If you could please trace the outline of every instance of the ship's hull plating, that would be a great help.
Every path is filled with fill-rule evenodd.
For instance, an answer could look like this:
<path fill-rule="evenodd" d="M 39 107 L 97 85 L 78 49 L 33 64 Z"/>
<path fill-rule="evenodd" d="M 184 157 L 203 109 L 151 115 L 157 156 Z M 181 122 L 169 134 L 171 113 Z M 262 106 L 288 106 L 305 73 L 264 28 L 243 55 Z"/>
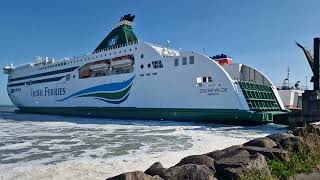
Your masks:
<path fill-rule="evenodd" d="M 115 108 L 99 107 L 101 108 L 93 107 L 57 107 L 53 108 L 47 107 L 20 107 L 22 112 L 32 113 L 49 114 L 57 115 L 74 116 L 95 117 L 100 118 L 123 119 L 127 119 L 134 120 L 132 119 L 143 120 L 170 120 L 183 121 L 206 122 L 233 123 L 240 123 L 238 124 L 247 123 L 265 123 L 272 122 L 273 113 L 257 113 L 252 111 L 229 109 L 231 110 L 223 109 L 177 109 L 155 108 Z"/>

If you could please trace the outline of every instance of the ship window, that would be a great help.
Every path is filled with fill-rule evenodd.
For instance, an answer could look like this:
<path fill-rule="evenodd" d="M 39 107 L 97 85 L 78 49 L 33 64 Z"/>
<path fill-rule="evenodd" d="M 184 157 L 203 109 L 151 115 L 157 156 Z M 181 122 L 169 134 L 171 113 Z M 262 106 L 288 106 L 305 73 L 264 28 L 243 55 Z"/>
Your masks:
<path fill-rule="evenodd" d="M 189 64 L 194 64 L 194 56 L 190 56 L 189 59 Z"/>
<path fill-rule="evenodd" d="M 146 76 L 150 76 L 150 73 L 147 73 Z"/>
<path fill-rule="evenodd" d="M 157 72 L 151 74 L 156 75 L 157 75 Z"/>
<path fill-rule="evenodd" d="M 152 67 L 151 66 L 151 64 L 148 64 L 148 68 Z"/>
<path fill-rule="evenodd" d="M 145 74 L 140 74 L 140 77 L 143 77 L 144 75 Z"/>
<path fill-rule="evenodd" d="M 135 47 L 135 50 L 137 50 L 137 47 Z"/>
<path fill-rule="evenodd" d="M 130 51 L 132 51 L 131 47 L 129 50 Z"/>
<path fill-rule="evenodd" d="M 144 65 L 141 65 L 140 68 L 143 69 L 144 67 Z"/>
<path fill-rule="evenodd" d="M 179 59 L 175 59 L 174 61 L 174 65 L 177 66 L 179 65 Z"/>
<path fill-rule="evenodd" d="M 66 76 L 66 81 L 70 81 L 70 74 L 69 74 L 67 75 Z"/>
<path fill-rule="evenodd" d="M 123 51 L 126 52 L 126 50 Z"/>
<path fill-rule="evenodd" d="M 142 60 L 144 58 L 144 54 L 141 54 L 140 58 L 141 57 Z"/>
<path fill-rule="evenodd" d="M 161 60 L 157 61 L 153 61 L 152 64 L 154 69 L 163 68 L 163 65 Z"/>
<path fill-rule="evenodd" d="M 187 63 L 187 58 L 185 57 L 183 57 L 182 61 L 182 65 L 186 65 Z"/>
<path fill-rule="evenodd" d="M 203 83 L 212 82 L 212 77 L 208 76 L 204 76 L 206 77 L 197 77 L 196 81 L 198 86 L 201 86 L 202 84 Z"/>

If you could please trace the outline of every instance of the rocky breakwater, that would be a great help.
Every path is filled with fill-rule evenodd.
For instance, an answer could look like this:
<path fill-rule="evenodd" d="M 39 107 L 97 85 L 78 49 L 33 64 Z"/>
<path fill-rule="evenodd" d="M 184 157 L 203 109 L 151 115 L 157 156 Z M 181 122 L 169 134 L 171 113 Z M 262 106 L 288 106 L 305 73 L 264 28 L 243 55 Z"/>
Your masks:
<path fill-rule="evenodd" d="M 223 180 L 250 179 L 305 179 L 309 177 L 308 173 L 311 173 L 310 176 L 312 178 L 316 177 L 320 179 L 319 173 L 315 167 L 319 167 L 320 163 L 320 150 L 319 146 L 320 140 L 320 124 L 309 124 L 304 127 L 297 128 L 292 131 L 288 131 L 287 133 L 273 134 L 266 137 L 258 138 L 252 140 L 242 145 L 233 146 L 222 150 L 218 150 L 200 155 L 194 155 L 183 158 L 179 163 L 172 167 L 166 168 L 159 162 L 155 163 L 145 171 L 127 172 L 114 177 L 108 178 L 108 180 L 194 180 L 208 180 L 223 179 Z M 302 163 L 301 168 L 298 164 Z M 312 161 L 310 164 L 308 159 Z"/>

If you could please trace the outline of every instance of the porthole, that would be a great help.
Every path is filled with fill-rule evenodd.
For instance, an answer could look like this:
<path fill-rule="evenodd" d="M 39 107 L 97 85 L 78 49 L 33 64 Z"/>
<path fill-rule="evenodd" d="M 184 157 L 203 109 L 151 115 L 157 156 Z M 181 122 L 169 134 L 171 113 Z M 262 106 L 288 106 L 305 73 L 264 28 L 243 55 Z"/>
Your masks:
<path fill-rule="evenodd" d="M 144 65 L 141 65 L 140 68 L 143 69 L 144 67 Z"/>
<path fill-rule="evenodd" d="M 126 52 L 126 50 L 123 51 Z"/>
<path fill-rule="evenodd" d="M 144 58 L 144 54 L 141 54 L 140 58 L 141 57 L 142 60 Z"/>
<path fill-rule="evenodd" d="M 148 64 L 148 68 L 152 67 L 151 66 L 151 64 Z"/>
<path fill-rule="evenodd" d="M 137 47 L 135 47 L 135 50 L 137 50 Z"/>

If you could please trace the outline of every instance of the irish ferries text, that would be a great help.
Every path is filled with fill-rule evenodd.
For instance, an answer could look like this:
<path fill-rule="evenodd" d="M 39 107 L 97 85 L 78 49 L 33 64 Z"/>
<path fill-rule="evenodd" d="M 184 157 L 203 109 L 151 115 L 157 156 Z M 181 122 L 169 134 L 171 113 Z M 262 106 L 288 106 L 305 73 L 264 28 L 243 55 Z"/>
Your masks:
<path fill-rule="evenodd" d="M 56 96 L 65 95 L 66 93 L 66 88 L 50 88 L 46 87 L 43 89 L 31 90 L 31 95 L 32 97 L 45 96 Z"/>

